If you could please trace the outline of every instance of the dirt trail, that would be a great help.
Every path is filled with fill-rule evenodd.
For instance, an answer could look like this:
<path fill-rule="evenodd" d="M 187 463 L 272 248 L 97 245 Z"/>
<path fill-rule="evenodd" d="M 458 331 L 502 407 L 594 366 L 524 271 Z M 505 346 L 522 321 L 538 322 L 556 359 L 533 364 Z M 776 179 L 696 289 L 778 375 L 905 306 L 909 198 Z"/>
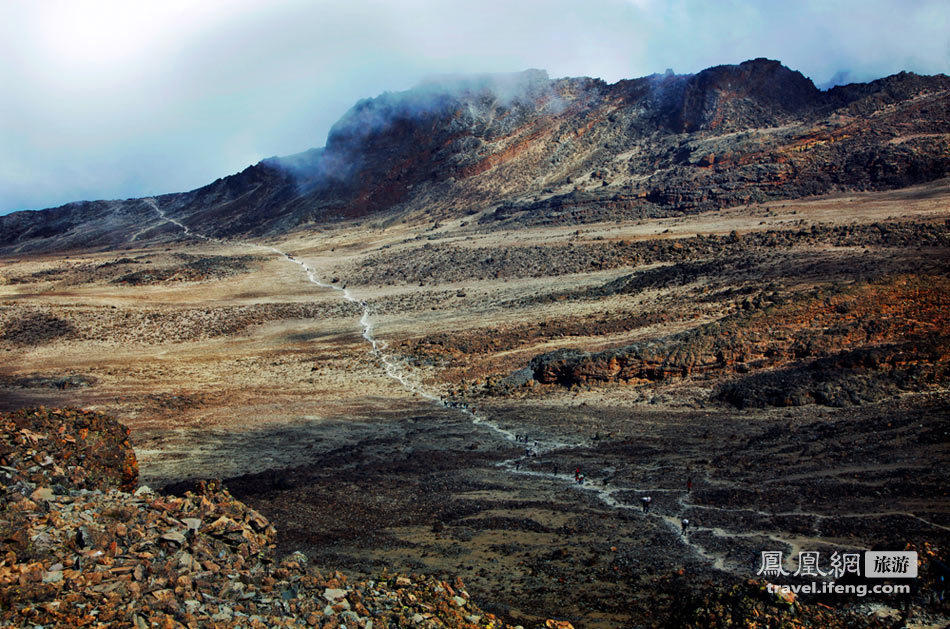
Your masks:
<path fill-rule="evenodd" d="M 748 508 L 732 508 L 690 503 L 686 500 L 689 491 L 657 487 L 597 486 L 588 482 L 577 483 L 571 474 L 556 474 L 542 471 L 521 469 L 521 464 L 534 457 L 587 447 L 585 442 L 568 442 L 546 438 L 532 439 L 530 447 L 526 442 L 524 456 L 500 462 L 498 466 L 513 475 L 524 475 L 556 481 L 593 496 L 601 503 L 614 509 L 635 512 L 662 522 L 697 556 L 711 564 L 713 568 L 744 576 L 746 566 L 727 562 L 726 555 L 706 548 L 691 537 L 690 533 L 705 531 L 720 539 L 763 538 L 787 546 L 791 551 L 790 556 L 794 559 L 805 544 L 830 543 L 819 537 L 782 537 L 774 533 L 760 530 L 731 531 L 721 527 L 692 526 L 689 533 L 683 530 L 681 519 L 692 509 L 730 513 L 751 513 L 765 517 L 788 516 L 822 518 L 860 518 L 896 515 L 913 518 L 933 527 L 946 530 L 950 528 L 930 522 L 910 512 L 853 513 L 833 515 L 796 511 L 774 513 Z M 374 325 L 371 319 L 372 309 L 365 301 L 358 298 L 347 287 L 321 281 L 313 267 L 277 247 L 244 241 L 228 241 L 196 233 L 182 223 L 166 215 L 153 198 L 145 200 L 163 220 L 180 227 L 186 236 L 220 244 L 232 244 L 273 253 L 298 266 L 304 271 L 309 282 L 319 287 L 339 292 L 342 298 L 359 306 L 361 310 L 359 322 L 363 339 L 370 345 L 372 353 L 383 366 L 387 376 L 395 380 L 408 391 L 428 401 L 463 414 L 475 425 L 484 427 L 510 443 L 522 445 L 518 435 L 483 416 L 465 402 L 445 399 L 428 391 L 414 381 L 397 359 L 385 353 L 386 342 L 374 336 Z M 677 493 L 675 513 L 664 513 L 659 508 L 643 511 L 640 505 L 622 501 L 616 494 Z"/>

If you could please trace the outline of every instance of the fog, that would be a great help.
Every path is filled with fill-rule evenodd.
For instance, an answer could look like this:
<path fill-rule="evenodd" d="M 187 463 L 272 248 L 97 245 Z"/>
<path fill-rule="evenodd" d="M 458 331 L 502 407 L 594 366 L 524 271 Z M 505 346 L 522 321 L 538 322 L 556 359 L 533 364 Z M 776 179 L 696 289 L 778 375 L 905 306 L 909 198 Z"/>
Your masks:
<path fill-rule="evenodd" d="M 540 67 L 553 77 L 587 75 L 613 81 L 672 69 L 680 74 L 761 56 L 777 59 L 812 78 L 818 86 L 867 80 L 906 70 L 930 74 L 950 71 L 950 4 L 941 1 L 788 2 L 752 1 L 550 0 L 460 2 L 351 0 L 346 2 L 214 0 L 37 2 L 0 4 L 0 78 L 5 93 L 0 101 L 0 212 L 47 207 L 74 200 L 131 197 L 192 189 L 270 156 L 291 154 L 324 145 L 330 127 L 361 98 L 411 87 L 434 75 L 511 72 Z"/>

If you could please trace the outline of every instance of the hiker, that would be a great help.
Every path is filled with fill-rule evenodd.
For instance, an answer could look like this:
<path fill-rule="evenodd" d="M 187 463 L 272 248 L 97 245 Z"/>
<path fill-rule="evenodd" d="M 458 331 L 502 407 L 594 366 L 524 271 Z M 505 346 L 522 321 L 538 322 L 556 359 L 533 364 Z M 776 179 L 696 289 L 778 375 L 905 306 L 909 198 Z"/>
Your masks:
<path fill-rule="evenodd" d="M 555 463 L 553 466 L 553 473 L 556 477 L 558 473 L 558 465 Z"/>
<path fill-rule="evenodd" d="M 650 503 L 652 502 L 652 498 L 649 496 L 645 496 L 641 498 L 642 509 L 644 513 L 649 513 Z"/>
<path fill-rule="evenodd" d="M 692 486 L 693 482 L 692 480 L 692 476 L 689 476 L 687 480 L 687 493 L 691 493 Z"/>
<path fill-rule="evenodd" d="M 575 481 L 579 482 L 580 475 L 580 471 L 578 466 L 575 471 Z"/>
<path fill-rule="evenodd" d="M 583 485 L 585 480 L 585 476 L 582 474 L 578 476 L 577 481 L 578 484 Z"/>
<path fill-rule="evenodd" d="M 934 584 L 933 591 L 933 596 L 941 603 L 945 600 L 947 582 L 950 581 L 950 566 L 934 557 L 931 562 L 931 567 L 938 577 Z"/>
<path fill-rule="evenodd" d="M 521 462 L 519 459 L 516 463 L 515 467 L 516 471 L 519 471 L 520 469 Z"/>
<path fill-rule="evenodd" d="M 686 533 L 690 523 L 688 519 L 684 517 L 681 521 L 682 531 L 685 536 Z"/>

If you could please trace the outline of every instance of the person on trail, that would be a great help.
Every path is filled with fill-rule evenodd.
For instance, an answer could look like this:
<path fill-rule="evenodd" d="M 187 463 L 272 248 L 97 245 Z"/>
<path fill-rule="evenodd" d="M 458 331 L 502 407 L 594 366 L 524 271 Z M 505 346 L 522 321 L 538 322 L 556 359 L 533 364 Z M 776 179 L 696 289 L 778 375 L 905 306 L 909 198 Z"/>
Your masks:
<path fill-rule="evenodd" d="M 688 519 L 684 517 L 681 521 L 682 531 L 684 535 L 686 534 L 690 523 Z"/>
<path fill-rule="evenodd" d="M 692 486 L 693 482 L 692 480 L 692 476 L 689 476 L 687 480 L 687 493 L 691 493 Z"/>
<path fill-rule="evenodd" d="M 555 462 L 555 464 L 553 464 L 553 473 L 556 477 L 558 473 L 558 466 Z"/>
<path fill-rule="evenodd" d="M 938 602 L 942 604 L 946 596 L 946 589 L 948 581 L 950 581 L 950 566 L 934 557 L 930 563 L 931 570 L 938 578 L 934 581 L 933 590 L 933 597 Z"/>
<path fill-rule="evenodd" d="M 641 498 L 642 509 L 644 513 L 648 513 L 652 499 L 650 496 L 645 496 Z"/>
<path fill-rule="evenodd" d="M 578 466 L 575 471 L 575 481 L 579 482 L 580 475 L 580 471 Z"/>
<path fill-rule="evenodd" d="M 519 471 L 520 469 L 521 461 L 519 460 L 517 461 L 516 462 L 515 467 L 516 471 Z"/>

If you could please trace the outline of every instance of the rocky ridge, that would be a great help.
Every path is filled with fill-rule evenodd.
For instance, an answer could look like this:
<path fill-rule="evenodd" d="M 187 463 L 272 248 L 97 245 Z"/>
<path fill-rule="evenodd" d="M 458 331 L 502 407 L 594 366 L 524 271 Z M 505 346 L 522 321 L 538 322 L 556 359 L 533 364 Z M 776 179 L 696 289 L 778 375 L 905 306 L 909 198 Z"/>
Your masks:
<path fill-rule="evenodd" d="M 872 82 L 819 90 L 806 78 L 775 60 L 755 59 L 736 65 L 717 66 L 692 75 L 662 74 L 611 83 L 589 78 L 550 79 L 538 69 L 516 74 L 439 78 L 409 90 L 360 101 L 331 129 L 324 147 L 287 157 L 269 159 L 196 190 L 148 199 L 79 202 L 39 212 L 17 212 L 0 218 L 0 252 L 101 248 L 180 238 L 179 229 L 161 220 L 153 205 L 202 234 L 222 237 L 272 234 L 374 215 L 391 221 L 396 213 L 422 221 L 477 214 L 472 230 L 516 224 L 571 224 L 636 217 L 677 215 L 777 199 L 795 198 L 835 191 L 897 188 L 946 177 L 950 170 L 950 78 L 902 73 Z"/>

